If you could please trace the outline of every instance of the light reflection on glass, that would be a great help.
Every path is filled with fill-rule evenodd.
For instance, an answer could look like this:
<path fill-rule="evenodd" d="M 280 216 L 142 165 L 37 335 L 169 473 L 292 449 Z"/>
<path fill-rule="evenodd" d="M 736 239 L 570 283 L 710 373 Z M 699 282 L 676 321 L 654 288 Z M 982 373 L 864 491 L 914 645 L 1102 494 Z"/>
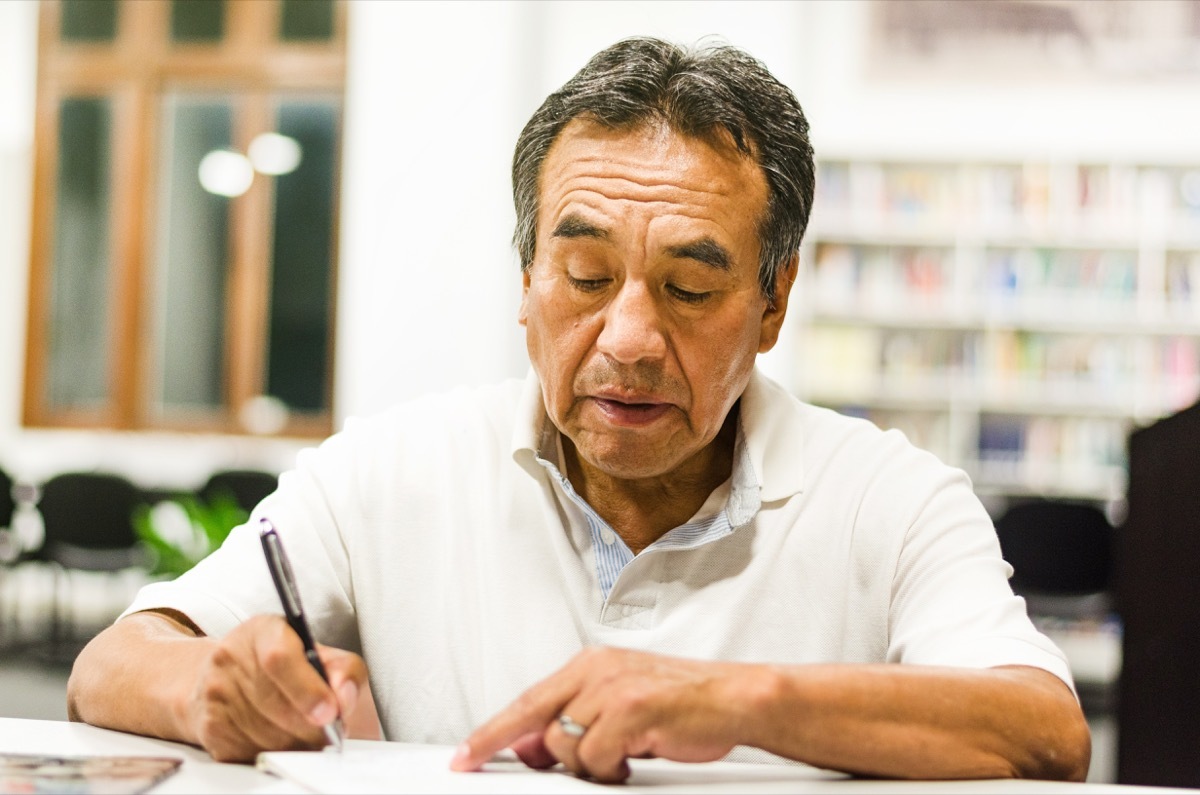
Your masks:
<path fill-rule="evenodd" d="M 251 186 L 254 176 L 254 169 L 250 161 L 243 154 L 227 149 L 217 149 L 209 152 L 201 159 L 198 170 L 198 176 L 200 183 L 205 190 L 213 194 L 232 198 L 244 194 Z"/>
<path fill-rule="evenodd" d="M 302 150 L 300 145 L 294 138 L 272 132 L 260 134 L 252 141 L 248 149 L 249 159 L 256 171 L 263 174 L 276 176 L 290 173 L 298 167 L 302 158 Z"/>

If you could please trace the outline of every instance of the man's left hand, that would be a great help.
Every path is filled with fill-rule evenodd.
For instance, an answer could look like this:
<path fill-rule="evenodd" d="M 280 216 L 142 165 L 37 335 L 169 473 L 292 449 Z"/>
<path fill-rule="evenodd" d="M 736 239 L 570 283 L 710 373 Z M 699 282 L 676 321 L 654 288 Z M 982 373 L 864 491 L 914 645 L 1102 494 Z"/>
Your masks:
<path fill-rule="evenodd" d="M 561 762 L 573 773 L 607 783 L 623 782 L 630 774 L 627 759 L 657 757 L 690 762 L 712 761 L 725 756 L 739 741 L 742 722 L 747 719 L 749 679 L 760 666 L 688 660 L 615 648 L 586 648 L 559 671 L 535 685 L 474 732 L 459 749 L 450 765 L 457 771 L 477 770 L 499 750 L 511 747 L 525 764 L 542 769 Z"/>

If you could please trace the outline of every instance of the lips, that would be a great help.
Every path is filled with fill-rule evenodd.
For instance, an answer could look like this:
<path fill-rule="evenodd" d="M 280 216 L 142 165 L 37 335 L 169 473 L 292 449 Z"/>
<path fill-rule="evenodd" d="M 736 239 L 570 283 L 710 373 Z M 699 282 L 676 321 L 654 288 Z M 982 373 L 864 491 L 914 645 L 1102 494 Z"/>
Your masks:
<path fill-rule="evenodd" d="M 633 402 L 595 396 L 590 399 L 610 422 L 619 425 L 634 427 L 647 425 L 662 417 L 670 411 L 672 404 L 655 402 Z"/>

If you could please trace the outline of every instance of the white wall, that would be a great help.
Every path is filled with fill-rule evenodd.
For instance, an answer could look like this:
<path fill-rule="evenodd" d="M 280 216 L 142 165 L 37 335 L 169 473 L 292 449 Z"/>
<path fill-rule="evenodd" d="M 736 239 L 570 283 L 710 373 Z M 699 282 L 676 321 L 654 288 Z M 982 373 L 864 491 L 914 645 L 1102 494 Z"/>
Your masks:
<path fill-rule="evenodd" d="M 523 374 L 526 368 L 522 332 L 515 322 L 520 280 L 509 242 L 513 217 L 509 188 L 509 157 L 520 127 L 545 95 L 569 77 L 593 52 L 627 35 L 652 34 L 686 43 L 714 34 L 758 56 L 796 91 L 811 120 L 818 154 L 895 152 L 900 155 L 1041 156 L 1172 157 L 1200 162 L 1200 109 L 1195 86 L 1010 84 L 972 85 L 950 80 L 914 86 L 870 78 L 863 72 L 868 4 L 851 2 L 365 2 L 352 2 L 344 157 L 335 410 L 339 418 L 368 412 L 417 393 Z M 26 285 L 36 9 L 32 0 L 0 1 L 0 464 L 34 480 L 66 465 L 115 468 L 148 483 L 188 485 L 217 465 L 286 466 L 295 450 L 295 443 L 159 434 L 88 434 L 21 430 L 19 423 Z M 763 363 L 768 371 L 786 378 L 793 353 L 786 342 Z"/>
<path fill-rule="evenodd" d="M 502 3 L 476 3 L 365 3 L 352 5 L 344 146 L 336 406 L 340 417 L 370 412 L 399 399 L 458 384 L 490 381 L 524 371 L 522 342 L 515 322 L 520 272 L 508 244 L 514 217 L 508 197 L 508 157 L 531 101 L 525 94 L 523 54 L 532 48 L 526 9 Z"/>
<path fill-rule="evenodd" d="M 508 161 L 520 129 L 545 96 L 569 78 L 593 53 L 621 38 L 641 33 L 688 42 L 716 33 L 762 57 L 785 81 L 798 82 L 794 43 L 804 4 L 727 2 L 683 3 L 572 2 L 562 3 L 363 3 L 354 5 L 347 102 L 337 404 L 341 416 L 365 413 L 398 399 L 434 389 L 523 375 L 527 367 L 522 331 L 516 323 L 521 277 L 510 243 L 513 217 Z"/>

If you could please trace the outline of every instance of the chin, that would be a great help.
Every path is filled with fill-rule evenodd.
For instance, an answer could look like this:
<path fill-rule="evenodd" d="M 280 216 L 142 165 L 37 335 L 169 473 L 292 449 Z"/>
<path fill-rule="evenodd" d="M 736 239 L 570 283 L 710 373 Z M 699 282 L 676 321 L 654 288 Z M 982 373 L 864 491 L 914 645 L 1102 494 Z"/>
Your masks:
<path fill-rule="evenodd" d="M 635 479 L 657 477 L 668 473 L 678 466 L 681 462 L 674 460 L 664 460 L 662 456 L 649 454 L 643 450 L 631 450 L 627 448 L 618 448 L 601 451 L 587 450 L 581 452 L 588 463 L 612 477 L 624 479 Z"/>

